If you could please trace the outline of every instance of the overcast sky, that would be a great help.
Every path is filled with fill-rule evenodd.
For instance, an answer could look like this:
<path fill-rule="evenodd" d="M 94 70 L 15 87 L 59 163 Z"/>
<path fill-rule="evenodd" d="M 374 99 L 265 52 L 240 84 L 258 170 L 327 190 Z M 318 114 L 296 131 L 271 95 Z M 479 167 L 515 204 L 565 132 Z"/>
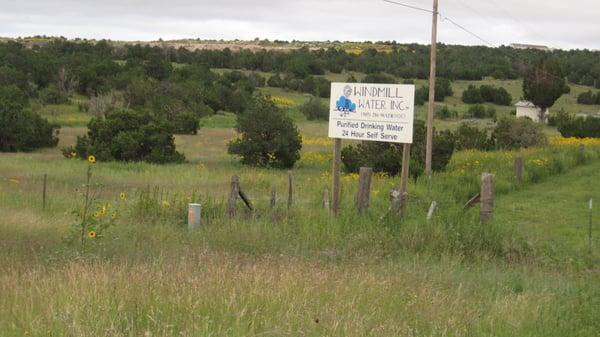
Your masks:
<path fill-rule="evenodd" d="M 121 40 L 147 40 L 189 38 L 216 39 L 252 39 L 256 37 L 287 40 L 395 40 L 401 42 L 429 43 L 431 31 L 431 15 L 378 0 L 199 0 L 0 0 L 0 36 L 11 37 L 41 35 Z M 494 46 L 516 42 L 538 44 L 564 49 L 577 48 L 600 49 L 600 0 L 440 0 L 440 13 L 473 32 Z M 439 28 L 439 40 L 444 43 L 461 44 L 484 44 L 480 40 L 456 27 L 447 20 L 441 20 Z M 431 9 L 432 0 L 396 0 L 400 2 Z"/>

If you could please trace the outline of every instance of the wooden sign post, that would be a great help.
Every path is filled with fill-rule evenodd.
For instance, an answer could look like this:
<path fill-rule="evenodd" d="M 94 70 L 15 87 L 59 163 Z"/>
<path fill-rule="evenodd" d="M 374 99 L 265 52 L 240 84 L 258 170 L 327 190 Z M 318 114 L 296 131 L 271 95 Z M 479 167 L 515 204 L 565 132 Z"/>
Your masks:
<path fill-rule="evenodd" d="M 401 173 L 400 192 L 400 206 L 399 211 L 401 216 L 403 216 L 406 209 L 407 198 L 408 194 L 408 185 L 410 162 L 410 154 L 411 144 L 404 144 L 403 149 L 402 169 Z"/>
<path fill-rule="evenodd" d="M 341 145 L 342 147 L 341 139 L 337 138 L 334 141 L 334 146 L 332 174 L 332 191 L 331 212 L 336 217 L 339 211 L 340 195 L 340 181 L 341 159 Z"/>

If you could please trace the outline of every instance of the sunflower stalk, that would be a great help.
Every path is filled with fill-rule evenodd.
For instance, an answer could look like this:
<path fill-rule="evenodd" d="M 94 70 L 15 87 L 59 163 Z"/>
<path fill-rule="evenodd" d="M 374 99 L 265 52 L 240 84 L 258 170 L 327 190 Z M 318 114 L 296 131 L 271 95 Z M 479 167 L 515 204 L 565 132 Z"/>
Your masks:
<path fill-rule="evenodd" d="M 85 241 L 85 236 L 87 224 L 87 216 L 91 204 L 90 199 L 90 185 L 92 173 L 91 169 L 91 165 L 88 165 L 86 182 L 85 189 L 84 207 L 83 209 L 81 223 L 81 248 L 83 252 Z"/>

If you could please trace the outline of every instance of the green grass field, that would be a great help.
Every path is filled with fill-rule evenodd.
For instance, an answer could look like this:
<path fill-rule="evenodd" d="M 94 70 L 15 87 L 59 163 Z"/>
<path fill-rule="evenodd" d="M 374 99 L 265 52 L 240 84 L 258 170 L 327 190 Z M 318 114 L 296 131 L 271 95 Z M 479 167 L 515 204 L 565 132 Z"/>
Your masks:
<path fill-rule="evenodd" d="M 332 218 L 323 206 L 323 191 L 331 185 L 332 140 L 328 139 L 326 122 L 308 122 L 296 109 L 308 96 L 275 88 L 265 88 L 297 122 L 303 138 L 301 158 L 294 169 L 293 207 L 287 209 L 287 171 L 244 167 L 226 152 L 227 141 L 235 137 L 235 116 L 227 113 L 202 119 L 199 135 L 176 136 L 177 149 L 186 155 L 187 163 L 176 165 L 156 165 L 141 163 L 95 163 L 61 157 L 60 148 L 74 144 L 78 135 L 84 134 L 89 116 L 78 111 L 76 105 L 38 107 L 44 115 L 63 125 L 59 147 L 27 153 L 1 153 L 0 163 L 0 336 L 453 336 L 600 336 L 600 234 L 596 210 L 593 214 L 592 250 L 588 252 L 588 200 L 600 200 L 600 145 L 588 144 L 582 154 L 575 144 L 523 150 L 487 152 L 467 151 L 455 153 L 446 171 L 434 174 L 430 193 L 425 178 L 409 182 L 409 204 L 405 219 L 389 213 L 389 191 L 399 184 L 398 178 L 379 175 L 373 177 L 370 209 L 362 216 L 354 209 L 357 175 L 342 175 L 342 210 L 339 218 Z M 478 223 L 478 207 L 464 212 L 463 204 L 478 191 L 481 172 L 496 174 L 495 220 L 485 225 Z M 98 230 L 98 237 L 78 239 L 76 211 L 82 210 L 87 168 L 92 172 L 93 207 L 99 222 L 111 225 Z M 239 203 L 237 216 L 231 220 L 224 214 L 231 176 L 236 174 L 257 211 L 245 212 Z M 199 230 L 190 232 L 186 229 L 187 202 L 201 202 L 205 221 Z M 513 158 L 523 156 L 525 164 L 523 182 L 519 184 L 512 173 Z M 460 89 L 468 85 L 457 81 L 454 95 L 445 103 L 459 105 Z M 502 84 L 518 99 L 519 81 L 507 81 Z M 432 199 L 439 204 L 432 221 L 424 220 Z M 48 175 L 47 206 L 42 208 L 43 174 Z M 453 128 L 458 121 L 436 121 L 438 128 Z M 576 109 L 570 100 L 579 88 L 574 87 L 573 93 L 558 102 Z M 277 205 L 273 210 L 269 206 L 272 190 L 277 192 Z M 491 127 L 492 120 L 480 122 Z"/>
<path fill-rule="evenodd" d="M 305 142 L 302 158 L 294 172 L 295 184 L 294 207 L 288 212 L 285 206 L 287 172 L 243 167 L 225 152 L 226 142 L 236 135 L 230 128 L 205 128 L 196 136 L 177 136 L 177 147 L 189 157 L 187 164 L 162 166 L 138 163 L 97 163 L 92 166 L 93 183 L 99 183 L 97 203 L 119 214 L 115 224 L 96 238 L 87 238 L 83 253 L 79 244 L 64 240 L 77 217 L 70 212 L 81 207 L 87 162 L 62 158 L 58 149 L 0 156 L 0 318 L 0 336 L 285 336 L 597 336 L 600 330 L 597 318 L 600 311 L 598 248 L 594 242 L 592 255 L 587 254 L 587 199 L 597 196 L 600 167 L 600 148 L 591 145 L 584 160 L 579 162 L 575 146 L 559 146 L 516 153 L 457 153 L 447 171 L 434 176 L 432 197 L 439 202 L 439 211 L 430 224 L 423 220 L 429 204 L 426 181 L 411 182 L 409 212 L 405 220 L 380 218 L 387 210 L 389 189 L 398 184 L 397 178 L 374 177 L 370 212 L 361 218 L 352 207 L 357 177 L 344 175 L 342 215 L 334 221 L 321 206 L 322 191 L 330 182 L 330 143 L 323 123 L 299 123 Z M 477 188 L 478 174 L 484 170 L 497 173 L 496 221 L 483 227 L 476 222 L 477 209 L 461 214 L 462 200 Z M 242 186 L 259 210 L 231 220 L 224 216 L 223 200 L 227 197 L 229 177 L 240 174 Z M 205 226 L 190 234 L 185 227 L 185 204 L 191 200 L 204 203 Z M 525 183 L 519 187 L 512 181 L 509 158 L 518 155 L 527 157 Z M 558 158 L 564 170 L 555 172 L 528 162 L 538 158 Z M 63 127 L 60 147 L 72 144 L 85 128 Z M 48 208 L 41 207 L 42 174 L 48 173 Z M 274 211 L 268 208 L 271 188 L 279 192 L 279 205 Z M 149 199 L 146 190 L 157 191 Z"/>

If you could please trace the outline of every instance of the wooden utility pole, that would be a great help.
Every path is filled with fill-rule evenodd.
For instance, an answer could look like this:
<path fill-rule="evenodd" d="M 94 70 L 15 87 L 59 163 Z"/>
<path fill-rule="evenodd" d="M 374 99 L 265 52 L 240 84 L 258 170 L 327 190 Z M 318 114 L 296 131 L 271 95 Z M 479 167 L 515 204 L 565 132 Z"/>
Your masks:
<path fill-rule="evenodd" d="M 430 61 L 429 97 L 427 121 L 427 132 L 426 155 L 426 164 L 425 173 L 429 180 L 431 180 L 432 170 L 432 152 L 433 144 L 432 146 L 433 128 L 433 119 L 435 100 L 436 65 L 437 41 L 437 32 L 438 10 L 438 0 L 434 0 L 433 6 L 432 35 Z"/>
<path fill-rule="evenodd" d="M 341 158 L 341 139 L 337 138 L 334 141 L 334 147 L 332 175 L 332 195 L 331 210 L 334 216 L 337 216 L 339 210 L 340 196 L 340 180 Z"/>

